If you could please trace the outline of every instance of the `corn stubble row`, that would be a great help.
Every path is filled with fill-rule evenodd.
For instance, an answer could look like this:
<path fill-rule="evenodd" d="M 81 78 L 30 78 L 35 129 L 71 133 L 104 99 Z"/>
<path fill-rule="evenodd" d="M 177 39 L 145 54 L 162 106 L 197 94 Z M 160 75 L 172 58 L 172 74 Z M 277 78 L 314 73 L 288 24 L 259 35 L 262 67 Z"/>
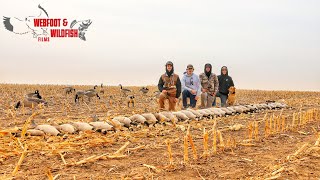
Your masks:
<path fill-rule="evenodd" d="M 229 136 L 225 144 L 222 132 L 217 129 L 217 123 L 215 119 L 212 129 L 208 131 L 203 127 L 203 153 L 200 158 L 206 158 L 212 155 L 214 156 L 227 150 L 233 151 L 238 145 L 243 146 L 253 146 L 253 141 L 259 142 L 262 138 L 266 138 L 282 133 L 289 131 L 294 132 L 300 132 L 299 130 L 309 123 L 320 121 L 320 109 L 314 109 L 316 108 L 303 111 L 299 110 L 298 112 L 293 113 L 292 117 L 292 121 L 290 121 L 289 116 L 283 116 L 283 109 L 277 117 L 274 113 L 270 115 L 266 113 L 264 117 L 261 121 L 255 121 L 249 122 L 246 128 L 246 135 L 247 139 L 245 139 L 237 143 L 234 137 Z M 185 136 L 183 138 L 183 162 L 186 164 L 190 163 L 189 151 L 189 147 L 191 147 L 193 159 L 196 160 L 199 158 L 189 125 L 188 129 Z M 318 136 L 318 138 L 314 145 L 311 149 L 308 143 L 304 145 L 292 155 L 288 156 L 288 160 L 298 156 L 302 152 L 307 150 L 308 154 L 313 151 L 313 156 L 320 157 L 320 154 L 315 154 L 314 152 L 316 151 L 320 153 L 319 140 L 320 142 L 320 132 L 316 132 Z M 173 166 L 172 150 L 169 143 L 167 148 L 171 150 L 168 152 L 169 156 L 170 166 Z M 209 148 L 209 142 L 212 137 L 212 146 L 213 147 Z M 260 129 L 264 129 L 264 135 L 262 132 L 258 133 Z M 262 128 L 263 122 L 264 124 L 264 128 Z M 165 140 L 168 142 L 170 140 Z"/>

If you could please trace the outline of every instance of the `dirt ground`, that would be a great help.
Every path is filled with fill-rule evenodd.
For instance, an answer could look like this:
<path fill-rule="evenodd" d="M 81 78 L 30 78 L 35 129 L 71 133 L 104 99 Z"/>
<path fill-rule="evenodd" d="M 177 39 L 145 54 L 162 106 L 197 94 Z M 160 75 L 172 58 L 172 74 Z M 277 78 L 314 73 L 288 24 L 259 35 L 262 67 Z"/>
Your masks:
<path fill-rule="evenodd" d="M 132 90 L 136 97 L 136 103 L 134 108 L 128 108 L 125 102 L 125 97 L 122 97 L 118 87 L 103 87 L 104 94 L 100 93 L 101 100 L 93 97 L 90 102 L 85 97 L 84 102 L 74 103 L 74 94 L 66 95 L 63 90 L 64 86 L 52 85 L 0 85 L 0 133 L 0 174 L 0 179 L 164 179 L 320 179 L 320 146 L 314 144 L 319 141 L 320 123 L 320 92 L 267 91 L 249 90 L 237 90 L 237 104 L 263 103 L 267 100 L 274 100 L 286 103 L 290 108 L 279 110 L 268 110 L 251 114 L 244 114 L 197 121 L 180 122 L 175 126 L 170 123 L 157 125 L 153 127 L 141 126 L 135 126 L 130 129 L 125 128 L 105 135 L 98 132 L 83 132 L 61 136 L 29 137 L 16 137 L 9 132 L 19 131 L 26 121 L 35 111 L 39 113 L 33 118 L 37 124 L 51 124 L 75 121 L 90 122 L 95 114 L 101 121 L 119 115 L 129 116 L 133 114 L 158 111 L 157 100 L 152 94 L 157 88 L 150 85 L 150 91 L 146 96 L 139 92 L 140 87 L 125 87 Z M 33 110 L 27 108 L 16 110 L 11 108 L 16 102 L 23 99 L 24 94 L 32 92 L 37 89 L 48 103 L 48 107 L 37 107 Z M 266 121 L 281 115 L 285 119 L 283 129 L 274 129 L 266 136 Z M 188 126 L 197 152 L 197 159 L 195 159 L 190 143 L 188 147 L 188 162 L 184 162 L 184 136 L 186 135 Z M 213 153 L 213 133 L 212 129 L 216 120 L 216 128 L 220 131 L 224 140 L 224 147 L 218 139 L 217 155 Z M 208 143 L 209 155 L 204 156 L 204 145 L 203 134 L 205 128 L 209 135 Z M 257 123 L 257 133 L 254 137 L 250 135 L 250 126 L 253 122 Z M 245 126 L 237 131 L 231 131 L 228 127 L 236 124 L 241 124 Z M 172 152 L 172 162 L 170 163 L 167 141 L 169 142 Z M 22 162 L 17 172 L 12 175 L 20 158 Z M 90 86 L 75 86 L 76 90 L 93 88 Z M 120 153 L 116 153 L 124 144 L 128 144 Z M 293 124 L 293 116 L 295 116 L 295 120 Z M 96 90 L 100 92 L 100 87 Z"/>

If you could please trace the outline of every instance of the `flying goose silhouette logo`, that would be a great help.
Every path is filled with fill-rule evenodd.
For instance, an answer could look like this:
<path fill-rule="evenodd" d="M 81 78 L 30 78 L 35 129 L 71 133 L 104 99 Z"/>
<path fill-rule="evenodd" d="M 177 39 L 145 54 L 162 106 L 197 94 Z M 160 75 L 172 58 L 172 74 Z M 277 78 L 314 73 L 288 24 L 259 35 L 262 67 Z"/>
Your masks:
<path fill-rule="evenodd" d="M 34 38 L 35 38 L 41 35 L 47 36 L 48 35 L 47 28 L 41 27 L 34 27 L 33 23 L 35 18 L 49 18 L 49 16 L 46 10 L 39 4 L 38 7 L 40 11 L 40 14 L 37 16 L 28 16 L 21 19 L 22 18 L 12 17 L 3 17 L 3 22 L 4 26 L 7 30 L 16 34 L 23 35 L 23 34 L 32 33 Z"/>

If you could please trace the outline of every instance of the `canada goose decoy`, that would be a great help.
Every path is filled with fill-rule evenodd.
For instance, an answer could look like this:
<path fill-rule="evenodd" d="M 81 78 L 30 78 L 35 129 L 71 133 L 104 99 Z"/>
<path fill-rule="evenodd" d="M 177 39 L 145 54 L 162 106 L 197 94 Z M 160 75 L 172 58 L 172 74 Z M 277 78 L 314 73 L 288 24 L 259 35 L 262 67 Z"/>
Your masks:
<path fill-rule="evenodd" d="M 90 103 L 92 97 L 96 96 L 98 99 L 101 99 L 97 92 L 89 90 L 90 91 L 85 91 L 84 95 L 88 97 Z"/>
<path fill-rule="evenodd" d="M 75 88 L 72 87 L 72 86 L 68 86 L 63 88 L 66 95 L 68 94 L 72 94 L 70 93 L 75 92 Z"/>
<path fill-rule="evenodd" d="M 86 96 L 88 97 L 89 101 L 91 101 L 91 98 L 95 96 L 99 98 L 97 99 L 100 99 L 100 97 L 96 91 L 91 89 L 90 90 L 84 91 L 77 91 L 76 95 L 75 96 L 75 103 L 79 102 L 80 98 L 83 100 L 83 97 Z"/>
<path fill-rule="evenodd" d="M 100 92 L 99 90 L 100 94 L 104 94 L 105 92 L 104 88 L 103 87 L 103 83 L 101 83 L 100 88 Z"/>
<path fill-rule="evenodd" d="M 75 103 L 79 102 L 79 101 L 81 98 L 83 102 L 83 96 L 84 98 L 85 91 L 80 90 L 82 91 L 77 91 L 75 97 Z"/>
<path fill-rule="evenodd" d="M 34 121 L 33 119 L 31 122 L 31 127 L 35 127 L 33 129 L 42 131 L 46 134 L 57 136 L 62 135 L 54 126 L 49 125 L 45 124 L 41 125 L 37 125 Z"/>
<path fill-rule="evenodd" d="M 39 90 L 35 90 L 35 92 L 33 93 L 29 93 L 24 96 L 27 98 L 33 98 L 42 99 L 42 97 L 39 92 Z"/>
<path fill-rule="evenodd" d="M 93 89 L 89 89 L 85 91 L 92 91 L 96 92 L 98 86 L 96 85 L 94 85 Z"/>
<path fill-rule="evenodd" d="M 120 84 L 119 83 L 120 89 L 120 93 L 122 93 L 122 95 L 126 96 L 127 94 L 127 93 L 131 92 L 131 90 L 123 88 L 124 87 Z"/>
<path fill-rule="evenodd" d="M 22 102 L 20 101 L 19 100 L 15 106 L 16 109 L 20 108 L 22 106 L 26 107 L 33 108 L 39 105 L 40 104 L 47 105 L 47 102 L 44 100 L 36 98 L 25 98 Z"/>
<path fill-rule="evenodd" d="M 135 101 L 135 96 L 133 95 L 129 95 L 129 97 L 128 95 L 126 99 L 128 107 L 130 107 L 130 105 L 131 103 L 133 108 L 134 107 Z"/>
<path fill-rule="evenodd" d="M 156 91 L 154 91 L 153 94 L 154 97 L 159 98 L 159 97 L 161 93 L 162 92 Z"/>
<path fill-rule="evenodd" d="M 143 94 L 147 94 L 149 91 L 150 90 L 146 87 L 142 87 L 139 91 L 143 93 Z"/>

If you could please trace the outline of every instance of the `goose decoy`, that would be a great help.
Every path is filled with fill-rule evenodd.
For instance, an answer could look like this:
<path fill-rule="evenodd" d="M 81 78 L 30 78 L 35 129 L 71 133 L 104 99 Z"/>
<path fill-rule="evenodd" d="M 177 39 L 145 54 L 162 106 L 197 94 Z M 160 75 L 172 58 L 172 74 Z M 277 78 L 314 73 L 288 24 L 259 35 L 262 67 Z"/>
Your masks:
<path fill-rule="evenodd" d="M 122 93 L 122 95 L 126 96 L 127 94 L 127 93 L 131 92 L 131 90 L 123 88 L 124 87 L 120 84 L 119 83 L 120 89 L 120 93 Z"/>
<path fill-rule="evenodd" d="M 19 100 L 15 106 L 16 110 L 17 109 L 23 106 L 26 107 L 33 108 L 39 105 L 40 104 L 47 105 L 47 102 L 44 100 L 36 98 L 25 98 L 22 102 L 20 101 Z"/>
<path fill-rule="evenodd" d="M 88 97 L 89 101 L 91 101 L 91 98 L 95 96 L 99 98 L 97 99 L 100 99 L 100 97 L 96 91 L 92 89 L 85 91 L 77 91 L 76 95 L 75 96 L 75 103 L 79 102 L 80 99 L 84 100 L 83 99 L 83 97 L 86 96 Z"/>
<path fill-rule="evenodd" d="M 89 89 L 85 91 L 92 91 L 96 92 L 96 90 L 98 86 L 96 85 L 94 85 L 93 89 Z"/>
<path fill-rule="evenodd" d="M 63 88 L 66 95 L 68 94 L 72 94 L 70 93 L 75 92 L 75 88 L 72 87 L 72 86 L 68 86 Z"/>
<path fill-rule="evenodd" d="M 103 87 L 103 83 L 101 83 L 100 88 L 100 92 L 99 90 L 100 94 L 104 94 L 105 92 L 104 88 Z"/>
<path fill-rule="evenodd" d="M 129 108 L 131 103 L 133 108 L 134 107 L 135 101 L 135 96 L 133 95 L 128 95 L 126 99 L 126 101 Z"/>
<path fill-rule="evenodd" d="M 42 99 L 42 97 L 39 92 L 39 90 L 35 90 L 35 92 L 33 93 L 29 93 L 24 96 L 27 98 L 33 98 Z"/>
<path fill-rule="evenodd" d="M 143 94 L 147 94 L 149 91 L 150 90 L 146 87 L 142 87 L 139 91 L 143 93 Z"/>

